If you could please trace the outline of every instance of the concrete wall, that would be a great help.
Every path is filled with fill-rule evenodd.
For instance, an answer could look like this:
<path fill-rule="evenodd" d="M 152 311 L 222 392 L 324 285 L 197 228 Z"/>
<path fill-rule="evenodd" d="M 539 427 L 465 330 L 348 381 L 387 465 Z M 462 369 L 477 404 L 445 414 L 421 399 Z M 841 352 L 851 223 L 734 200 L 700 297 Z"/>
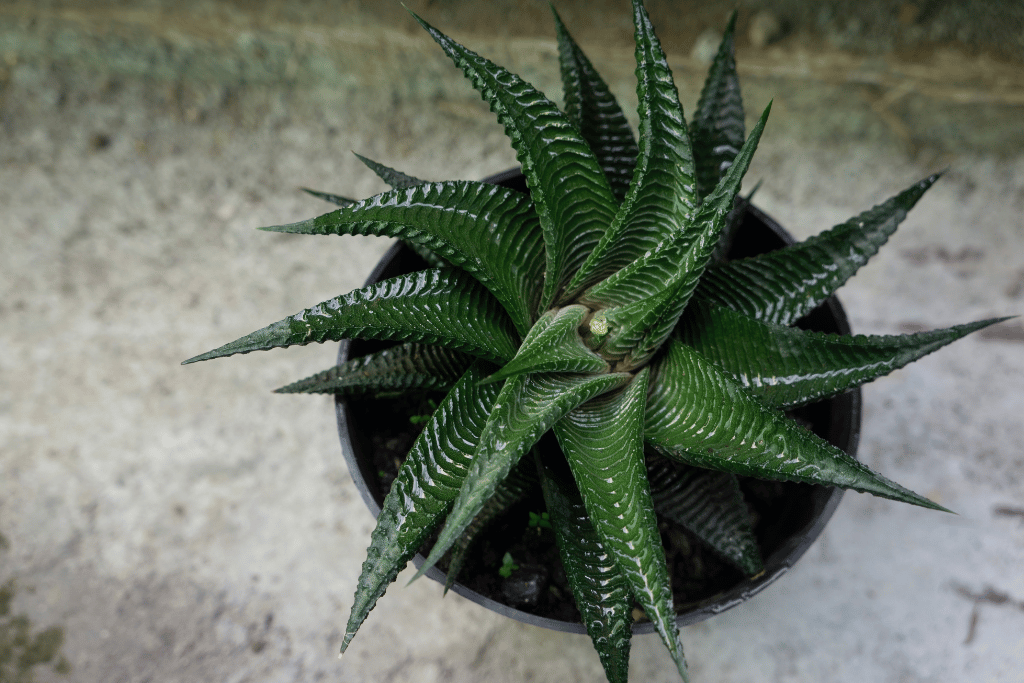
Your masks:
<path fill-rule="evenodd" d="M 272 395 L 269 390 L 333 364 L 334 347 L 308 347 L 181 368 L 179 361 L 360 284 L 389 241 L 369 238 L 306 238 L 255 232 L 251 228 L 306 218 L 326 208 L 297 190 L 301 185 L 363 198 L 384 187 L 348 153 L 351 149 L 426 179 L 477 178 L 514 165 L 514 155 L 484 104 L 397 4 L 366 2 L 0 3 L 0 585 L 0 638 L 15 644 L 0 679 L 31 671 L 38 681 L 594 681 L 602 674 L 589 640 L 508 622 L 423 580 L 405 589 L 406 573 L 379 604 L 342 662 L 334 657 L 372 523 L 340 459 L 330 398 Z M 741 3 L 739 59 L 748 111 L 776 102 L 749 180 L 764 180 L 757 202 L 801 238 L 827 228 L 937 170 L 950 168 L 880 255 L 840 292 L 857 333 L 913 331 L 1024 311 L 1024 77 L 1018 4 L 976 3 L 960 14 L 940 3 L 785 3 L 774 5 Z M 791 574 L 753 601 L 682 633 L 694 681 L 876 682 L 1015 681 L 1024 662 L 1024 329 L 1018 319 L 968 338 L 868 387 L 861 456 L 870 466 L 959 512 L 954 517 L 849 493 L 820 541 Z M 409 2 L 438 27 L 558 96 L 557 58 L 545 2 Z M 697 98 L 707 53 L 732 4 L 652 2 L 650 6 L 688 111 Z M 636 105 L 627 3 L 610 2 L 559 4 L 563 17 L 629 109 Z M 633 646 L 635 680 L 676 680 L 657 638 L 641 636 Z"/>

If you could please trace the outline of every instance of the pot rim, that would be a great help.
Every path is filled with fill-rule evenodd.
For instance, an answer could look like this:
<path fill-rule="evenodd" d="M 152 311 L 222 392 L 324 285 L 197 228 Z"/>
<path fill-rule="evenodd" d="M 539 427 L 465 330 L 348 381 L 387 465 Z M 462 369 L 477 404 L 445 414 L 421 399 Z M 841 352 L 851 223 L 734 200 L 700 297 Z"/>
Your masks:
<path fill-rule="evenodd" d="M 756 579 L 746 577 L 731 588 L 705 600 L 689 606 L 682 612 L 677 612 L 676 621 L 680 627 L 702 621 L 744 602 L 764 590 L 788 572 L 818 538 L 842 499 L 844 489 L 815 486 L 811 493 L 814 511 L 811 521 L 764 560 L 765 571 Z M 854 457 L 859 443 L 862 402 L 860 387 L 828 399 L 833 403 L 832 418 L 829 427 L 829 441 Z M 349 432 L 349 426 L 352 422 L 346 399 L 341 395 L 335 395 L 335 406 L 341 449 L 351 476 L 365 503 L 376 519 L 381 509 L 368 482 L 374 475 L 368 461 L 361 464 Z M 522 611 L 480 594 L 457 582 L 449 590 L 497 613 L 524 623 L 557 631 L 586 634 L 585 626 L 579 622 L 567 622 Z M 795 243 L 795 239 L 771 217 L 751 204 L 747 212 L 787 244 Z M 397 241 L 384 255 L 367 278 L 367 285 L 380 280 L 385 271 L 406 246 Z M 833 295 L 824 303 L 840 334 L 850 335 L 851 331 L 846 315 L 837 297 Z M 523 175 L 518 167 L 485 178 L 483 182 L 502 185 Z M 648 621 L 632 624 L 633 634 L 654 632 L 654 624 Z M 348 360 L 350 339 L 339 342 L 338 365 Z M 446 574 L 434 565 L 424 575 L 444 585 Z M 418 570 L 426 560 L 418 552 L 412 560 Z"/>

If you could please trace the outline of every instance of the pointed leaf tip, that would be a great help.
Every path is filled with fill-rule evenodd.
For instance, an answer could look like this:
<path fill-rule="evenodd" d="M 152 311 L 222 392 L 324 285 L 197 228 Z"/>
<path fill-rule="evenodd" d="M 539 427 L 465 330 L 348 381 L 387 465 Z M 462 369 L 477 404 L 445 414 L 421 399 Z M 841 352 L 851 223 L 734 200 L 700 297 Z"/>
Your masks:
<path fill-rule="evenodd" d="M 700 296 L 742 312 L 766 322 L 788 325 L 807 313 L 838 289 L 885 244 L 916 203 L 942 174 L 933 174 L 885 201 L 818 235 L 774 251 L 727 263 L 706 273 L 699 285 Z"/>
<path fill-rule="evenodd" d="M 309 234 L 314 225 L 314 219 L 308 219 L 292 223 L 269 226 L 261 226 L 256 229 L 261 231 L 290 234 Z M 317 192 L 307 191 L 317 197 Z"/>
<path fill-rule="evenodd" d="M 926 498 L 922 498 L 930 504 L 926 505 L 919 505 L 928 509 L 932 509 L 937 511 L 944 512 L 955 515 L 959 515 L 956 512 L 934 502 Z"/>
<path fill-rule="evenodd" d="M 403 8 L 429 33 L 433 36 L 436 33 L 440 33 L 429 24 L 416 13 L 412 10 L 404 3 L 400 3 Z"/>
<path fill-rule="evenodd" d="M 735 34 L 735 28 L 738 16 L 738 10 L 734 9 L 730 15 L 727 24 L 724 34 L 725 35 Z"/>
<path fill-rule="evenodd" d="M 308 194 L 317 198 L 339 206 L 349 206 L 356 203 L 355 200 L 339 195 L 314 190 L 304 187 L 299 187 L 300 190 Z"/>
<path fill-rule="evenodd" d="M 352 153 L 368 168 L 372 171 L 382 180 L 394 189 L 403 189 L 425 184 L 428 182 L 409 175 L 363 156 L 358 153 L 353 151 Z"/>
<path fill-rule="evenodd" d="M 746 137 L 743 101 L 735 60 L 735 32 L 736 12 L 731 17 L 708 71 L 691 122 L 691 132 L 694 142 L 694 155 L 697 172 L 697 188 L 699 196 L 703 198 L 711 193 L 724 172 L 732 163 Z"/>
<path fill-rule="evenodd" d="M 256 351 L 352 338 L 391 340 L 440 344 L 494 361 L 504 361 L 515 356 L 516 340 L 512 323 L 498 301 L 480 284 L 462 271 L 438 269 L 418 272 L 389 279 L 321 303 L 190 360 L 192 362 Z M 420 317 L 414 313 L 429 307 L 437 315 L 432 318 Z"/>
<path fill-rule="evenodd" d="M 580 47 L 574 40 L 555 9 L 551 6 L 554 19 L 564 97 L 564 113 L 577 128 L 596 156 L 617 201 L 621 202 L 626 195 L 634 172 L 638 150 L 634 135 L 621 108 L 605 82 Z"/>

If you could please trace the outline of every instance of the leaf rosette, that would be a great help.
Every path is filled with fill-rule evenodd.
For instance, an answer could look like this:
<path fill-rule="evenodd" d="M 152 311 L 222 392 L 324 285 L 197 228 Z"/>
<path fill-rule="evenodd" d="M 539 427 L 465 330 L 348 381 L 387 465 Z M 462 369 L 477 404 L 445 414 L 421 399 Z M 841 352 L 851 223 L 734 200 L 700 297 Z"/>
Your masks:
<path fill-rule="evenodd" d="M 417 577 L 447 555 L 451 582 L 475 533 L 530 489 L 540 489 L 574 598 L 610 681 L 625 681 L 634 608 L 651 620 L 685 681 L 688 675 L 676 624 L 670 577 L 658 527 L 659 517 L 675 520 L 748 577 L 764 567 L 737 476 L 839 487 L 934 509 L 942 507 L 880 475 L 798 424 L 785 411 L 858 387 L 997 320 L 902 336 L 841 336 L 806 331 L 791 325 L 826 300 L 880 248 L 938 176 L 926 178 L 888 200 L 810 239 L 756 257 L 725 259 L 746 205 L 738 193 L 769 116 L 770 103 L 747 133 L 733 50 L 734 14 L 688 125 L 667 61 L 641 0 L 633 0 L 640 137 L 636 139 L 612 93 L 555 13 L 564 98 L 562 110 L 527 82 L 417 19 L 480 93 L 505 129 L 523 169 L 528 194 L 482 182 L 421 180 L 359 157 L 394 189 L 361 201 L 310 190 L 340 208 L 317 218 L 264 230 L 317 235 L 382 235 L 402 239 L 432 267 L 382 281 L 319 304 L 188 361 L 345 338 L 387 340 L 398 344 L 286 386 L 281 392 L 355 394 L 442 390 L 446 392 L 406 457 L 386 498 L 367 552 L 341 649 L 345 649 L 387 587 L 429 537 L 437 537 Z M 535 445 L 552 431 L 559 448 L 541 452 Z"/>

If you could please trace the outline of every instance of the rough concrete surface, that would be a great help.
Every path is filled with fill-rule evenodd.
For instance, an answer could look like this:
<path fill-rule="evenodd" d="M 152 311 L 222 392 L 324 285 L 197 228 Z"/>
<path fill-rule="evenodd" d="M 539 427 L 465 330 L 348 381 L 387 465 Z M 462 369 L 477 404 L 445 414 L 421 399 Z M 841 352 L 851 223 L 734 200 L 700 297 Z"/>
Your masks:
<path fill-rule="evenodd" d="M 423 580 L 404 589 L 407 570 L 379 604 L 341 662 L 335 655 L 372 523 L 341 459 L 330 398 L 272 395 L 269 390 L 332 365 L 336 348 L 315 346 L 181 367 L 180 361 L 360 284 L 390 242 L 371 238 L 315 238 L 254 232 L 253 227 L 305 218 L 326 208 L 297 190 L 301 185 L 363 198 L 384 188 L 349 149 L 426 178 L 478 178 L 515 164 L 501 129 L 441 53 L 394 8 L 365 3 L 196 3 L 0 3 L 0 628 L 0 681 L 147 682 L 240 681 L 598 681 L 603 675 L 588 639 L 513 623 Z M 746 604 L 682 632 L 694 681 L 928 683 L 1021 680 L 1024 661 L 1024 329 L 1019 318 L 970 337 L 866 388 L 860 457 L 872 467 L 958 512 L 952 516 L 849 493 L 823 535 L 791 574 Z M 981 18 L 958 40 L 941 3 L 883 3 L 914 35 L 891 29 L 882 48 L 858 39 L 872 23 L 851 24 L 849 3 L 829 3 L 841 24 L 801 23 L 797 4 L 783 4 L 786 32 L 762 18 L 738 45 L 748 110 L 755 113 L 773 96 L 775 107 L 749 180 L 764 179 L 757 202 L 800 238 L 829 227 L 939 169 L 949 168 L 878 257 L 840 291 L 856 333 L 898 333 L 1024 312 L 1024 82 L 1018 46 L 989 50 Z M 558 94 L 556 53 L 550 33 L 530 33 L 545 3 L 411 3 L 456 37 Z M 633 106 L 632 59 L 621 6 L 587 13 L 570 3 L 563 12 L 628 108 Z M 692 108 L 702 75 L 699 35 L 721 29 L 725 8 L 715 5 L 691 26 L 664 35 L 685 105 Z M 673 666 L 654 635 L 633 643 L 632 680 L 676 681 Z M 1016 4 L 980 3 L 983 7 L 1019 21 Z M 652 15 L 669 17 L 672 3 L 650 1 Z"/>

